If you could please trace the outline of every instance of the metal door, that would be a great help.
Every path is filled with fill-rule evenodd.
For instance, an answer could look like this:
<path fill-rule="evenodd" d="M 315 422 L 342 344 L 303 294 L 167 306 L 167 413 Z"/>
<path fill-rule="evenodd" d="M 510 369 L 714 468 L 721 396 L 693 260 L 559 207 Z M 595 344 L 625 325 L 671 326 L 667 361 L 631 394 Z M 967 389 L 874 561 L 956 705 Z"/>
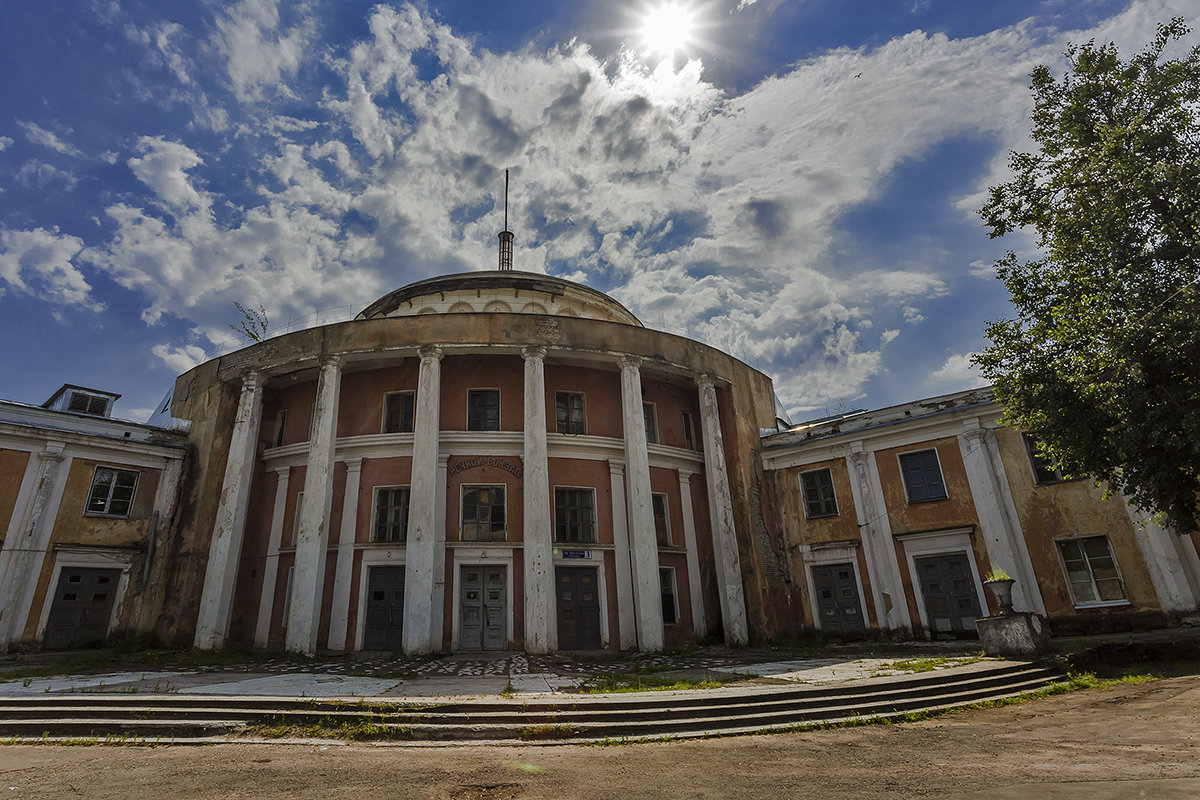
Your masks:
<path fill-rule="evenodd" d="M 824 633 L 845 637 L 865 635 L 865 624 L 853 563 L 845 563 L 813 566 L 812 572 L 817 602 L 820 629 Z"/>
<path fill-rule="evenodd" d="M 505 567 L 463 566 L 461 570 L 459 647 L 463 650 L 501 650 L 507 647 L 506 601 L 506 571 Z"/>
<path fill-rule="evenodd" d="M 65 568 L 61 570 L 58 586 L 53 598 L 43 641 L 43 649 L 63 649 L 100 643 L 106 640 L 121 570 L 93 568 Z"/>
<path fill-rule="evenodd" d="M 968 557 L 965 553 L 916 558 L 914 563 L 920 579 L 921 589 L 925 602 L 931 637 L 935 639 L 944 636 L 949 638 L 971 637 L 976 635 L 976 621 L 981 615 L 979 602 Z"/>
<path fill-rule="evenodd" d="M 597 587 L 597 569 L 593 567 L 560 567 L 556 569 L 558 638 L 558 649 L 563 650 L 592 650 L 601 648 L 599 601 Z"/>
<path fill-rule="evenodd" d="M 405 567 L 400 566 L 369 567 L 368 576 L 368 590 L 365 613 L 363 649 L 398 651 L 402 646 L 402 628 L 404 608 Z"/>

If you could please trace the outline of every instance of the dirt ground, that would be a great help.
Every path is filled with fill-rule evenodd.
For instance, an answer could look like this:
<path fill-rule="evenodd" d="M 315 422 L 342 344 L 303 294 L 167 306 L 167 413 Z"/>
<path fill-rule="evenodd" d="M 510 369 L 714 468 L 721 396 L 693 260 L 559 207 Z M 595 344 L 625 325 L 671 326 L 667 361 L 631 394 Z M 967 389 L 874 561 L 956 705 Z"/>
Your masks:
<path fill-rule="evenodd" d="M 1141 685 L 1078 692 L 1007 707 L 968 711 L 918 723 L 692 741 L 611 746 L 429 747 L 254 745 L 225 744 L 200 747 L 0 746 L 0 800 L 24 798 L 100 798 L 118 800 L 217 798 L 437 798 L 444 800 L 707 798 L 1017 798 L 1097 800 L 1144 797 L 1159 800 L 1200 797 L 1200 677 L 1187 675 Z"/>

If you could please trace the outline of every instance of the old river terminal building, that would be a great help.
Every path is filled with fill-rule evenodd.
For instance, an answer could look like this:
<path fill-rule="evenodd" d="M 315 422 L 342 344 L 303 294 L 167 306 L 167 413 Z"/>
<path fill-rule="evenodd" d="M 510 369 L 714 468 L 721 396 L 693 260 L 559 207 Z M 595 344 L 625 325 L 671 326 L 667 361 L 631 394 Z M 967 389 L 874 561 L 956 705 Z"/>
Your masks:
<path fill-rule="evenodd" d="M 1045 614 L 1056 633 L 1170 625 L 1194 620 L 1200 601 L 1198 533 L 1168 531 L 1087 481 L 1070 480 L 1039 460 L 1029 435 L 1003 426 L 990 390 L 977 390 L 799 425 L 778 420 L 771 379 L 717 348 L 645 327 L 623 306 L 598 291 L 563 279 L 511 270 L 511 232 L 501 234 L 502 269 L 428 279 L 389 293 L 348 321 L 279 336 L 202 364 L 178 378 L 171 398 L 147 426 L 112 419 L 114 394 L 67 385 L 41 407 L 0 400 L 0 649 L 71 647 L 138 633 L 209 649 L 229 644 L 298 651 L 390 651 L 660 649 L 716 636 L 731 644 L 814 631 L 829 636 L 971 637 L 976 618 L 996 609 L 981 580 L 994 567 L 1016 578 L 1015 607 Z"/>

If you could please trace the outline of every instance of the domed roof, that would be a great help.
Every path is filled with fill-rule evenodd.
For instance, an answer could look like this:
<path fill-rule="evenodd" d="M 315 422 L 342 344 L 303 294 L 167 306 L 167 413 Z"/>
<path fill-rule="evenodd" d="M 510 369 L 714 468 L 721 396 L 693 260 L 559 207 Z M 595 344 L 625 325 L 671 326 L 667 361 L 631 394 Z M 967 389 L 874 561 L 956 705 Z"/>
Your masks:
<path fill-rule="evenodd" d="M 641 322 L 621 304 L 602 292 L 574 282 L 544 274 L 506 270 L 462 273 L 422 280 L 397 289 L 382 297 L 363 310 L 356 318 L 361 320 L 440 313 L 522 313 L 589 318 L 644 327 Z"/>

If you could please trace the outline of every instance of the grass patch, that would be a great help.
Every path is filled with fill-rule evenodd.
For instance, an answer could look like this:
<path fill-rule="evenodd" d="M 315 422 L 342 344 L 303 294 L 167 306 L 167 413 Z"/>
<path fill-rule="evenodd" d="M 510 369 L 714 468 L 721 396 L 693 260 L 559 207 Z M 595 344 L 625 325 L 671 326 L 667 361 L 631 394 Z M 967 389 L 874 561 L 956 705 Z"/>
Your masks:
<path fill-rule="evenodd" d="M 882 667 L 876 674 L 884 674 L 892 672 L 924 673 L 955 666 L 960 666 L 979 662 L 985 659 L 981 656 L 968 656 L 966 657 L 935 657 L 902 659 Z"/>
<path fill-rule="evenodd" d="M 137 649 L 115 647 L 101 650 L 78 652 L 49 662 L 29 664 L 19 664 L 0 670 L 0 681 L 102 672 L 177 669 L 202 669 L 206 667 L 238 666 L 283 659 L 306 663 L 305 659 L 289 654 L 267 653 L 240 649 L 200 650 L 156 647 Z"/>
<path fill-rule="evenodd" d="M 570 738 L 578 734 L 580 729 L 574 726 L 559 724 L 543 724 L 524 727 L 519 732 L 520 739 L 529 741 Z"/>
<path fill-rule="evenodd" d="M 590 678 L 579 686 L 579 692 L 587 694 L 598 693 L 609 693 L 706 689 L 718 688 L 729 681 L 720 680 L 709 677 L 701 680 L 673 677 L 662 677 L 645 673 L 611 673 Z"/>
<path fill-rule="evenodd" d="M 256 736 L 262 738 L 293 738 L 328 739 L 350 741 L 377 741 L 389 740 L 412 741 L 415 737 L 415 732 L 411 727 L 384 723 L 380 721 L 365 719 L 342 721 L 334 719 L 326 719 L 304 723 L 282 721 L 248 726 L 243 732 L 243 736 Z"/>

